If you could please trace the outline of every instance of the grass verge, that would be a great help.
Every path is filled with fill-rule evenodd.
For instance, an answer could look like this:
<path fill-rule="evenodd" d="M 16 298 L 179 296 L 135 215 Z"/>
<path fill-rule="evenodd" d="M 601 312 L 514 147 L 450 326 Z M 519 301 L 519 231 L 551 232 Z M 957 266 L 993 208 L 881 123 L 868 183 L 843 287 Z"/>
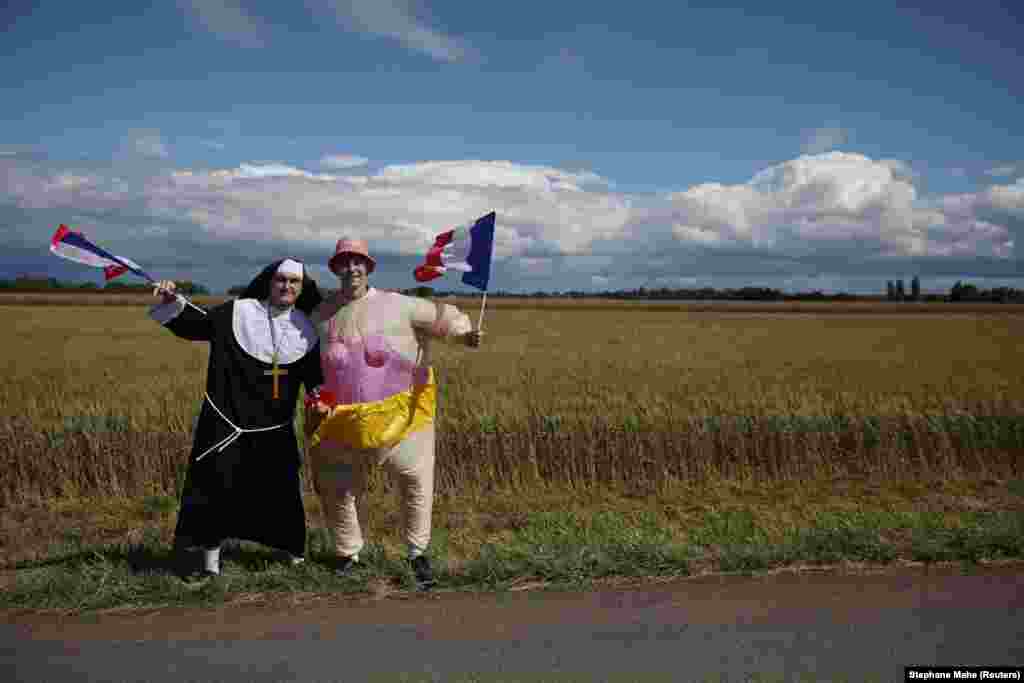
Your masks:
<path fill-rule="evenodd" d="M 517 590 L 535 587 L 576 588 L 610 580 L 681 576 L 718 572 L 752 573 L 792 566 L 994 561 L 1024 559 L 1024 483 L 1019 480 L 853 481 L 848 479 L 750 484 L 723 480 L 697 489 L 681 487 L 642 497 L 596 490 L 575 494 L 563 490 L 525 497 L 510 491 L 475 497 L 442 497 L 436 503 L 431 551 L 441 590 Z M 126 500 L 63 500 L 8 508 L 0 525 L 0 607 L 78 612 L 118 608 L 286 601 L 293 602 L 325 595 L 406 592 L 415 588 L 400 542 L 397 500 L 380 492 L 369 495 L 363 510 L 364 533 L 371 541 L 358 571 L 340 578 L 328 569 L 329 544 L 315 499 L 308 500 L 308 562 L 293 568 L 271 550 L 249 543 L 233 543 L 223 551 L 223 577 L 196 588 L 180 581 L 170 547 L 177 501 L 163 496 Z"/>

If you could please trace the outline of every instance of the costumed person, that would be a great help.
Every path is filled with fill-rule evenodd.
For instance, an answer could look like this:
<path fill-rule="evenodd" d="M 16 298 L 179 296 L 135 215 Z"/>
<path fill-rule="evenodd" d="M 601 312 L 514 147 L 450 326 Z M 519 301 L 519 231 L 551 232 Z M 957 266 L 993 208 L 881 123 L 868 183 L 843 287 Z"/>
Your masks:
<path fill-rule="evenodd" d="M 316 424 L 309 441 L 311 461 L 318 491 L 335 545 L 337 572 L 344 573 L 357 563 L 364 543 L 357 515 L 357 500 L 363 491 L 370 468 L 381 464 L 398 477 L 404 534 L 410 562 L 419 587 L 426 588 L 436 582 L 426 551 L 430 540 L 434 486 L 436 385 L 430 362 L 430 341 L 435 338 L 478 348 L 482 336 L 457 308 L 370 287 L 367 279 L 377 266 L 364 240 L 339 239 L 328 267 L 339 279 L 340 289 L 314 311 L 312 318 L 319 334 L 324 385 L 310 402 L 310 424 Z"/>
<path fill-rule="evenodd" d="M 286 552 L 294 565 L 304 561 L 306 530 L 299 475 L 301 460 L 293 424 L 300 383 L 310 391 L 322 383 L 317 333 L 308 316 L 323 298 L 301 262 L 285 258 L 266 267 L 238 298 L 205 311 L 186 305 L 172 281 L 158 282 L 153 292 L 164 300 L 150 309 L 150 316 L 180 338 L 210 343 L 206 389 L 196 430 L 175 530 L 175 548 L 180 552 L 195 546 L 203 550 L 203 566 L 193 573 L 201 578 L 220 575 L 220 547 L 227 537 L 253 541 Z"/>

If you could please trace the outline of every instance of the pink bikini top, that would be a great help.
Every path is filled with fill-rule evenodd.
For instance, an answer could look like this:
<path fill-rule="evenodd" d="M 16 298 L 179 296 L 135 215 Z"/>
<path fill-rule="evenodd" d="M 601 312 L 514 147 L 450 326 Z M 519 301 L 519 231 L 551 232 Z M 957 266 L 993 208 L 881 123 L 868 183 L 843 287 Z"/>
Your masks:
<path fill-rule="evenodd" d="M 392 348 L 386 337 L 381 335 L 359 336 L 341 336 L 337 334 L 335 316 L 331 317 L 328 328 L 328 343 L 321 356 L 321 364 L 325 382 L 324 387 L 334 393 L 339 403 L 346 404 L 376 402 L 410 389 L 415 384 L 425 384 L 429 376 L 429 368 L 418 367 Z"/>

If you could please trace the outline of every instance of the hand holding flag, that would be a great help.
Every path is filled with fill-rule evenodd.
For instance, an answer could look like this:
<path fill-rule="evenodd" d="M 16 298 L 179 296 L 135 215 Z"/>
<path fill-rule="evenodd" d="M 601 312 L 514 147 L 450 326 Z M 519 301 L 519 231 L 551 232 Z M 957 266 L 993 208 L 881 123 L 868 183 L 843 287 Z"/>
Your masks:
<path fill-rule="evenodd" d="M 161 295 L 164 304 L 169 304 L 176 300 L 177 296 L 176 289 L 176 283 L 169 281 L 162 281 L 154 284 L 153 296 Z"/>

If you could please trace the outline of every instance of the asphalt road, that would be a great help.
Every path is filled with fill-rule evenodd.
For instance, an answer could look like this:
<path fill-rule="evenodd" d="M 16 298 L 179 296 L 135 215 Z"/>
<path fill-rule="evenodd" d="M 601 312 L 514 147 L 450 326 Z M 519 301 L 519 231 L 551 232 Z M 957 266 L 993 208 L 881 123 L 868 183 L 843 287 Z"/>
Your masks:
<path fill-rule="evenodd" d="M 499 595 L 444 592 L 417 596 L 336 600 L 290 607 L 231 606 L 209 611 L 169 609 L 143 613 L 109 613 L 70 618 L 7 612 L 0 628 L 0 680 L 7 681 L 416 681 L 660 681 L 745 680 L 753 673 L 770 680 L 902 681 L 904 665 L 1024 665 L 1024 568 L 973 570 L 895 570 L 863 574 L 780 574 L 756 578 L 715 577 L 577 593 L 530 591 Z"/>

